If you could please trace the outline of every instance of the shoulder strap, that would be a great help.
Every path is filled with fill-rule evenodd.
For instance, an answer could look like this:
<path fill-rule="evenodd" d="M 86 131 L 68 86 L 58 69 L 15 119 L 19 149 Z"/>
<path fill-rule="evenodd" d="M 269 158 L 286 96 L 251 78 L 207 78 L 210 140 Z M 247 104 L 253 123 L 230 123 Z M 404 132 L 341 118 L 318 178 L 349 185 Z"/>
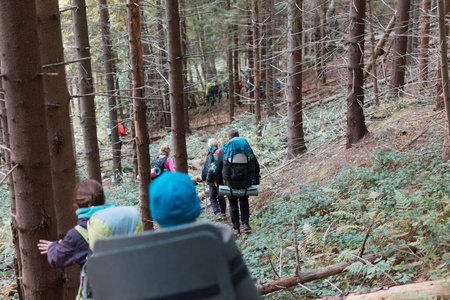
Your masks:
<path fill-rule="evenodd" d="M 79 225 L 76 225 L 75 228 L 75 230 L 79 232 L 82 237 L 89 243 L 88 233 L 87 229 Z"/>

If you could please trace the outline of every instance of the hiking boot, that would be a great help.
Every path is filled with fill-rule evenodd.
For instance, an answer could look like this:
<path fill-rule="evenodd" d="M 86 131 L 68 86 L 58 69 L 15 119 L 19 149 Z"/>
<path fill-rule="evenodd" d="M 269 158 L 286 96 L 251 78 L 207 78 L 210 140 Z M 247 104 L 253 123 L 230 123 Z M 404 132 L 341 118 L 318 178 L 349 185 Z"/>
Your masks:
<path fill-rule="evenodd" d="M 252 230 L 250 226 L 248 225 L 250 224 L 244 223 L 243 226 L 243 232 L 250 232 Z"/>
<path fill-rule="evenodd" d="M 218 212 L 215 216 L 215 220 L 220 221 L 223 219 L 222 215 L 219 213 Z"/>
<path fill-rule="evenodd" d="M 234 229 L 232 231 L 233 236 L 234 235 L 240 235 L 240 229 L 238 228 Z"/>
<path fill-rule="evenodd" d="M 220 214 L 223 220 L 226 220 L 227 219 L 226 214 L 227 213 L 222 213 Z"/>

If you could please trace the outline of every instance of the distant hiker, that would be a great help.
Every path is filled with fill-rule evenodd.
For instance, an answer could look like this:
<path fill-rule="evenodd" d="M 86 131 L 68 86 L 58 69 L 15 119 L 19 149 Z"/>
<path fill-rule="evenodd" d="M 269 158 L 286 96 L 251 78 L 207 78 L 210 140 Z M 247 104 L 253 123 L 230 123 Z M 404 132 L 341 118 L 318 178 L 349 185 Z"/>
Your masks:
<path fill-rule="evenodd" d="M 86 240 L 76 228 L 72 228 L 67 233 L 63 240 L 56 241 L 40 240 L 37 246 L 41 254 L 47 254 L 48 261 L 54 268 L 63 268 L 78 264 L 82 267 L 86 262 L 89 246 Z M 94 180 L 87 179 L 78 183 L 74 192 L 74 203 L 77 208 L 76 213 L 78 217 L 77 224 L 86 229 L 89 218 L 96 212 L 114 206 L 113 204 L 105 204 L 105 198 L 103 189 L 100 183 Z"/>
<path fill-rule="evenodd" d="M 221 172 L 216 172 L 217 168 L 217 163 L 219 159 L 219 155 L 220 151 L 218 148 L 218 141 L 214 138 L 210 138 L 208 141 L 208 153 L 203 167 L 202 174 L 202 180 L 207 182 L 209 189 L 209 198 L 211 205 L 212 205 L 216 220 L 221 220 L 226 218 L 226 202 L 224 196 L 218 196 L 218 186 L 223 184 L 223 178 Z"/>
<path fill-rule="evenodd" d="M 166 172 L 160 176 L 155 180 L 150 183 L 149 187 L 150 209 L 152 217 L 162 228 L 169 228 L 181 225 L 193 223 L 200 214 L 202 209 L 200 203 L 200 199 L 197 194 L 194 182 L 190 178 L 188 174 L 180 172 L 170 173 L 172 172 Z"/>
<path fill-rule="evenodd" d="M 219 88 L 216 82 L 213 82 L 209 92 L 209 94 L 211 102 L 211 106 L 213 106 L 216 100 L 219 102 L 220 102 L 219 95 Z"/>
<path fill-rule="evenodd" d="M 231 129 L 228 133 L 229 142 L 225 144 L 220 152 L 222 159 L 220 159 L 221 163 L 218 164 L 218 172 L 222 172 L 226 185 L 233 189 L 244 189 L 254 185 L 258 185 L 260 176 L 259 164 L 247 140 L 243 138 L 239 137 L 239 132 L 235 129 Z M 232 196 L 227 196 L 230 204 L 230 213 L 234 234 L 240 234 L 240 228 L 239 215 L 243 226 L 243 231 L 247 232 L 251 231 L 249 220 L 250 214 L 248 196 Z"/>
<path fill-rule="evenodd" d="M 261 79 L 260 78 L 259 85 L 259 91 L 260 91 L 259 93 L 260 97 L 264 97 L 265 95 L 265 88 L 264 81 Z"/>
<path fill-rule="evenodd" d="M 161 144 L 159 151 L 159 156 L 155 157 L 151 164 L 151 177 L 154 178 L 161 174 L 165 171 L 175 172 L 174 165 L 172 158 L 169 157 L 171 149 L 169 143 L 165 142 Z"/>
<path fill-rule="evenodd" d="M 118 124 L 118 128 L 119 138 L 120 150 L 122 147 L 122 138 L 125 136 L 127 136 L 127 132 L 125 131 L 124 126 L 121 119 L 118 119 L 117 124 Z"/>
<path fill-rule="evenodd" d="M 210 97 L 210 90 L 212 86 L 213 83 L 211 82 L 212 83 L 208 83 L 205 88 L 205 100 L 208 104 L 209 103 Z"/>

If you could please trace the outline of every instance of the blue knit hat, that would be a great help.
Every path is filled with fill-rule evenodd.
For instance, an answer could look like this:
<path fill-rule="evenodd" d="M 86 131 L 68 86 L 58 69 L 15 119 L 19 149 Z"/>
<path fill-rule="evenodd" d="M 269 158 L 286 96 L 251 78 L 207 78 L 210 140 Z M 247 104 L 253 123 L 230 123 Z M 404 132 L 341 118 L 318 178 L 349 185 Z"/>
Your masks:
<path fill-rule="evenodd" d="M 149 184 L 150 208 L 152 217 L 161 227 L 165 228 L 194 222 L 201 212 L 200 199 L 196 192 L 195 184 L 186 173 L 176 172 L 177 173 L 165 172 Z"/>

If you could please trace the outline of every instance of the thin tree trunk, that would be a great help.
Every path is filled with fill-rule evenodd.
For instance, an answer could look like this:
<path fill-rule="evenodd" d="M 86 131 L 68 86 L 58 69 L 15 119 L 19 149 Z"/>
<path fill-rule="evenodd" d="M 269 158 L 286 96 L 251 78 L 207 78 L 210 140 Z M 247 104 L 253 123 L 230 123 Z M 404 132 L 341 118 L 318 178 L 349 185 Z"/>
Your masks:
<path fill-rule="evenodd" d="M 249 102 L 249 111 L 253 113 L 253 107 L 251 103 L 250 102 L 254 99 L 254 95 L 255 89 L 254 82 L 255 82 L 253 73 L 255 68 L 254 53 L 253 54 L 254 49 L 253 42 L 253 35 L 252 12 L 252 8 L 251 4 L 249 5 L 247 1 L 247 6 L 249 13 L 249 21 L 247 31 L 247 42 L 248 40 L 247 48 L 248 68 L 247 70 L 249 71 L 248 76 L 249 77 L 244 80 L 248 80 L 249 89 L 248 98 L 250 98 L 246 101 Z M 253 0 L 251 1 L 255 1 L 257 0 Z"/>
<path fill-rule="evenodd" d="M 121 146 L 119 138 L 117 119 L 118 116 L 117 111 L 117 103 L 115 95 L 115 64 L 113 48 L 111 40 L 111 36 L 109 14 L 107 0 L 98 0 L 100 16 L 103 47 L 104 64 L 105 68 L 106 85 L 108 97 L 109 119 L 111 131 L 111 138 L 113 158 L 113 173 L 115 182 L 120 182 L 122 177 L 121 154 Z"/>
<path fill-rule="evenodd" d="M 373 10 L 373 6 L 372 4 L 373 0 L 368 0 L 370 19 L 369 28 L 369 32 L 371 44 L 371 57 L 372 61 L 376 62 L 375 52 L 375 38 L 373 26 L 374 17 Z M 373 91 L 374 95 L 375 103 L 377 106 L 379 105 L 378 88 L 377 68 L 375 63 L 373 66 L 372 79 L 373 77 Z"/>
<path fill-rule="evenodd" d="M 367 75 L 372 69 L 374 63 L 379 56 L 385 53 L 386 53 L 383 49 L 384 46 L 391 32 L 393 31 L 395 23 L 396 17 L 394 14 L 391 19 L 386 28 L 384 33 L 377 44 L 375 48 L 375 57 L 372 59 L 371 57 L 365 68 L 364 77 L 366 79 Z"/>
<path fill-rule="evenodd" d="M 62 239 L 68 230 L 76 224 L 77 219 L 73 211 L 73 202 L 70 192 L 74 190 L 76 182 L 75 173 L 75 167 L 76 163 L 73 150 L 73 143 L 69 105 L 69 95 L 66 82 L 65 65 L 44 68 L 44 72 L 55 73 L 59 75 L 43 76 L 43 86 L 45 91 L 46 113 L 46 119 L 48 131 L 48 140 L 50 149 L 53 193 L 55 200 L 54 204 L 55 208 L 58 239 Z M 38 36 L 40 43 L 41 62 L 44 66 L 58 63 L 64 61 L 63 45 L 58 0 L 40 0 L 36 2 L 38 21 Z M 79 266 L 64 269 L 66 279 L 63 291 L 64 299 L 74 299 L 77 293 L 79 285 Z"/>
<path fill-rule="evenodd" d="M 398 3 L 395 34 L 393 52 L 393 59 L 391 73 L 391 77 L 389 85 L 389 93 L 395 96 L 401 96 L 404 88 L 405 80 L 406 55 L 408 35 L 407 35 L 409 22 L 410 6 L 410 0 L 399 0 Z"/>
<path fill-rule="evenodd" d="M 127 15 L 129 43 L 129 49 L 131 60 L 132 76 L 132 92 L 134 116 L 136 152 L 137 152 L 139 183 L 139 208 L 145 231 L 153 229 L 153 221 L 151 217 L 149 203 L 149 195 L 148 186 L 150 182 L 150 167 L 149 144 L 149 138 L 146 114 L 147 108 L 145 100 L 143 58 L 143 51 L 141 39 L 140 0 L 127 0 Z"/>
<path fill-rule="evenodd" d="M 363 75 L 364 65 L 364 41 L 365 15 L 365 0 L 352 0 L 350 7 L 350 25 L 348 59 L 348 86 L 347 109 L 347 126 L 346 139 L 347 137 L 346 147 L 350 148 L 352 144 L 357 142 L 368 132 L 365 124 L 363 108 L 364 102 L 364 91 L 363 87 L 364 83 Z"/>
<path fill-rule="evenodd" d="M 187 57 L 186 59 L 188 49 L 187 44 L 187 29 L 186 20 L 183 16 L 180 21 L 181 29 L 181 44 L 183 56 L 183 82 L 184 90 L 183 94 L 184 104 L 184 125 L 186 133 L 191 133 L 189 122 L 189 105 L 188 96 L 189 96 L 187 76 L 188 72 L 187 65 Z M 180 7 L 183 8 L 184 0 L 180 0 Z"/>
<path fill-rule="evenodd" d="M 288 85 L 287 108 L 288 120 L 288 145 L 287 158 L 291 159 L 304 152 L 307 150 L 304 139 L 302 111 L 302 38 L 303 32 L 301 8 L 302 10 L 302 0 L 290 0 L 288 3 L 289 7 L 288 26 L 288 61 L 287 65 Z"/>
<path fill-rule="evenodd" d="M 256 132 L 257 136 L 262 136 L 261 123 L 261 114 L 260 91 L 260 58 L 259 35 L 259 13 L 258 0 L 253 0 L 252 18 L 253 20 L 253 46 L 254 68 L 254 89 L 255 111 L 255 118 Z"/>
<path fill-rule="evenodd" d="M 241 95 L 241 88 L 239 84 L 240 80 L 239 63 L 239 30 L 237 22 L 237 18 L 235 18 L 234 21 L 235 23 L 233 27 L 233 42 L 234 46 L 233 53 L 233 59 L 234 81 L 235 92 L 234 104 L 241 105 L 240 97 Z M 234 2 L 236 5 L 236 0 Z"/>
<path fill-rule="evenodd" d="M 86 5 L 85 0 L 71 0 L 71 4 L 74 8 L 72 11 L 74 40 L 75 38 L 77 60 L 79 60 L 78 65 L 78 82 L 81 96 L 80 105 L 80 113 L 87 167 L 87 177 L 102 183 L 98 143 L 96 126 L 95 103 L 92 72 L 88 27 L 86 16 Z"/>
<path fill-rule="evenodd" d="M 188 173 L 186 144 L 184 124 L 183 80 L 183 75 L 182 56 L 180 36 L 180 21 L 178 0 L 166 0 L 167 41 L 168 49 L 169 73 L 171 107 L 172 123 L 172 131 L 175 169 L 180 172 Z"/>
<path fill-rule="evenodd" d="M 266 76 L 267 80 L 266 87 L 266 95 L 267 115 L 272 118 L 275 114 L 274 109 L 274 104 L 276 96 L 276 84 L 274 74 L 275 74 L 273 66 L 272 66 L 274 61 L 272 47 L 273 43 L 274 29 L 274 0 L 266 0 L 267 21 L 266 30 L 266 49 L 267 47 L 266 56 Z"/>
<path fill-rule="evenodd" d="M 427 79 L 428 81 L 428 53 L 430 29 L 430 21 L 429 23 L 430 18 L 428 14 L 431 7 L 431 0 L 423 0 L 422 7 L 422 12 L 420 24 L 421 28 L 420 33 L 419 58 L 419 77 L 420 85 L 423 92 L 428 86 Z"/>
<path fill-rule="evenodd" d="M 438 62 L 437 79 L 436 89 L 435 110 L 440 110 L 445 108 L 445 101 L 443 97 L 442 77 L 441 68 L 440 62 Z M 444 3 L 445 15 L 447 16 L 450 11 L 450 1 L 446 0 Z M 448 27 L 446 24 L 446 35 L 448 35 Z"/>
<path fill-rule="evenodd" d="M 442 161 L 447 162 L 450 158 L 450 107 L 449 88 L 448 83 L 449 85 L 448 60 L 447 51 L 448 47 L 447 45 L 445 15 L 445 11 L 444 0 L 437 0 L 438 14 L 439 35 L 440 51 L 440 63 L 441 67 L 442 87 L 446 113 L 446 118 L 444 139 L 444 143 L 442 153 Z"/>
<path fill-rule="evenodd" d="M 24 291 L 23 298 L 29 300 L 41 299 L 52 300 L 62 299 L 62 291 L 63 279 L 60 273 L 47 262 L 46 256 L 40 254 L 36 245 L 40 239 L 53 240 L 57 238 L 57 230 L 51 174 L 51 162 L 45 115 L 45 96 L 43 86 L 41 61 L 37 28 L 37 16 L 35 0 L 24 0 L 22 1 L 0 1 L 0 57 L 2 69 L 2 77 L 10 138 L 11 160 L 14 169 L 11 175 L 14 182 L 14 193 L 16 213 L 13 217 L 12 227 L 13 231 L 18 230 L 18 238 L 22 271 L 21 275 Z M 46 274 L 38 277 L 37 274 Z"/>
<path fill-rule="evenodd" d="M 160 53 L 159 51 L 160 59 L 160 67 L 162 70 L 162 79 L 159 81 L 162 82 L 161 87 L 161 92 L 163 108 L 165 121 L 165 128 L 171 128 L 170 101 L 169 92 L 169 88 L 167 83 L 168 79 L 167 61 L 166 40 L 165 31 L 163 25 L 163 16 L 164 14 L 162 9 L 158 9 L 158 21 L 157 25 L 159 38 L 159 45 Z M 157 0 L 157 6 L 160 7 L 161 5 L 161 0 Z"/>
<path fill-rule="evenodd" d="M 235 46 L 233 43 L 233 35 L 238 33 L 233 32 L 234 25 L 231 22 L 231 20 L 228 20 L 226 34 L 226 40 L 228 41 L 227 56 L 227 60 L 228 82 L 229 110 L 230 124 L 233 120 L 234 116 L 234 106 L 235 100 L 234 89 L 235 85 L 234 82 L 238 79 L 234 79 L 233 62 L 233 50 Z M 225 7 L 226 11 L 230 11 L 231 7 L 230 0 L 225 0 Z"/>

